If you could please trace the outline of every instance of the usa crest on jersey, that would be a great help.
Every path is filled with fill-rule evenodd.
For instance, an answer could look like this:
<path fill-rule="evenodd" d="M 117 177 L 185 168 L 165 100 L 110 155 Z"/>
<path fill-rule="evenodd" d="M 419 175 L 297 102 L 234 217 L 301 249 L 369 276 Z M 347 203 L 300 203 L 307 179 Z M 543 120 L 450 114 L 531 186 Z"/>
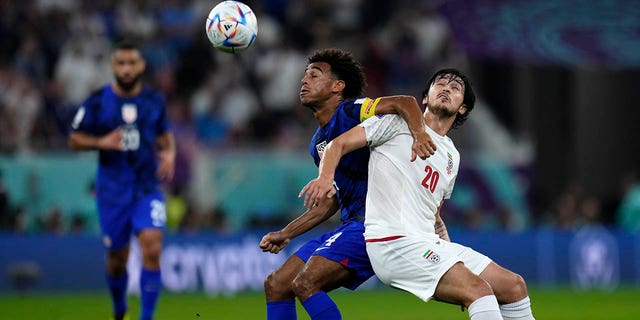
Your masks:
<path fill-rule="evenodd" d="M 137 107 L 135 104 L 128 103 L 124 104 L 123 104 L 121 108 L 121 112 L 122 118 L 125 123 L 130 124 L 136 121 L 137 117 Z"/>

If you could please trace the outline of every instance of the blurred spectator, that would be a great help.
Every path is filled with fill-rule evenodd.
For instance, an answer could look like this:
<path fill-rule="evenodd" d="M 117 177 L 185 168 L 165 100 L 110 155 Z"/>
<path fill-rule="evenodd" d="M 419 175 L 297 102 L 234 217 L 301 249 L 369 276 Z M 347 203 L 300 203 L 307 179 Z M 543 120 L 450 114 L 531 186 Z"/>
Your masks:
<path fill-rule="evenodd" d="M 193 1 L 179 0 L 164 0 L 161 6 L 157 6 L 156 19 L 160 32 L 162 32 L 163 37 L 167 39 L 171 47 L 180 50 L 190 45 L 193 40 L 191 36 L 195 27 L 203 27 L 202 23 L 196 23 L 204 21 L 204 16 L 200 16 L 195 10 L 196 6 L 192 5 Z"/>
<path fill-rule="evenodd" d="M 173 233 L 178 231 L 183 219 L 186 215 L 188 210 L 188 204 L 186 199 L 185 199 L 180 187 L 175 186 L 171 188 L 170 192 L 167 196 L 166 204 L 167 226 L 168 231 Z"/>
<path fill-rule="evenodd" d="M 462 213 L 464 221 L 464 226 L 466 230 L 475 231 L 480 231 L 486 228 L 486 220 L 485 222 L 486 213 L 478 206 L 474 206 L 469 208 Z M 446 217 L 443 217 L 446 224 Z"/>
<path fill-rule="evenodd" d="M 217 102 L 217 83 L 214 76 L 209 76 L 194 93 L 191 97 L 189 107 L 198 140 L 206 146 L 215 147 L 224 145 L 229 135 L 229 127 L 220 114 L 220 106 Z"/>
<path fill-rule="evenodd" d="M 87 52 L 83 44 L 82 39 L 70 39 L 63 49 L 60 57 L 55 69 L 55 80 L 59 82 L 63 87 L 62 98 L 70 104 L 78 106 L 92 91 L 107 82 L 111 81 L 111 74 L 107 57 L 101 57 L 100 55 L 98 60 Z"/>
<path fill-rule="evenodd" d="M 10 206 L 10 199 L 8 191 L 4 185 L 3 174 L 0 170 L 0 231 L 9 229 L 12 224 L 12 219 L 13 219 Z"/>
<path fill-rule="evenodd" d="M 4 121 L 3 125 L 7 126 L 8 134 L 2 142 L 7 145 L 12 149 L 20 153 L 28 153 L 31 151 L 30 140 L 36 118 L 41 111 L 43 103 L 43 97 L 41 92 L 35 87 L 30 79 L 24 75 L 18 74 L 9 79 L 5 92 L 0 96 L 0 103 L 3 107 L 2 114 Z"/>
<path fill-rule="evenodd" d="M 555 209 L 552 213 L 552 217 L 555 227 L 559 229 L 568 231 L 573 229 L 575 227 L 578 217 L 578 213 L 581 194 L 577 186 L 570 186 L 565 192 L 561 194 L 557 201 Z"/>
<path fill-rule="evenodd" d="M 628 176 L 623 179 L 623 197 L 617 211 L 617 222 L 619 227 L 624 231 L 636 233 L 640 232 L 640 181 L 634 173 L 626 175 Z"/>
<path fill-rule="evenodd" d="M 224 120 L 229 126 L 232 138 L 238 140 L 243 140 L 247 134 L 249 121 L 254 114 L 259 111 L 260 107 L 258 99 L 252 90 L 242 83 L 240 79 L 235 79 L 230 83 L 228 88 L 222 96 L 219 101 L 222 116 Z"/>
<path fill-rule="evenodd" d="M 86 218 L 80 214 L 74 214 L 71 218 L 71 220 L 69 228 L 69 232 L 73 234 L 82 234 L 86 232 L 86 224 L 87 226 Z"/>
<path fill-rule="evenodd" d="M 509 232 L 513 232 L 517 230 L 517 227 L 513 210 L 509 206 L 505 204 L 499 204 L 497 208 L 496 218 L 498 227 L 503 231 Z"/>
<path fill-rule="evenodd" d="M 115 14 L 116 16 L 116 28 L 119 34 L 125 34 L 140 40 L 146 40 L 150 39 L 157 29 L 157 22 L 153 14 L 153 10 L 150 6 L 148 1 L 142 0 L 126 0 L 116 4 Z"/>
<path fill-rule="evenodd" d="M 173 179 L 171 185 L 179 188 L 184 191 L 191 179 L 192 165 L 198 146 L 197 139 L 195 134 L 188 108 L 185 102 L 180 97 L 174 97 L 167 102 L 167 108 L 169 116 L 172 120 L 171 126 L 176 140 L 176 147 L 175 170 Z"/>
<path fill-rule="evenodd" d="M 43 223 L 44 231 L 49 234 L 56 235 L 62 235 L 65 231 L 64 226 L 63 215 L 61 209 L 57 206 L 52 206 L 47 213 L 44 218 Z"/>
<path fill-rule="evenodd" d="M 15 211 L 12 228 L 15 233 L 25 233 L 28 231 L 29 219 L 28 211 L 24 205 L 18 205 Z"/>
<path fill-rule="evenodd" d="M 47 63 L 44 52 L 42 50 L 40 42 L 35 34 L 30 33 L 25 37 L 23 38 L 18 51 L 15 56 L 14 65 L 17 72 L 24 75 L 33 81 L 34 85 L 39 89 L 42 89 L 47 79 Z"/>
<path fill-rule="evenodd" d="M 288 46 L 281 46 L 277 42 L 273 48 L 265 53 L 256 63 L 256 70 L 259 81 L 262 85 L 261 92 L 262 96 L 262 100 L 266 109 L 271 112 L 290 112 L 299 105 L 300 78 L 303 71 L 300 66 L 306 65 L 306 57 L 300 52 Z"/>
<path fill-rule="evenodd" d="M 586 197 L 581 201 L 577 224 L 581 226 L 587 225 L 602 224 L 601 217 L 602 216 L 601 209 L 601 202 L 597 197 L 589 196 L 591 197 Z"/>

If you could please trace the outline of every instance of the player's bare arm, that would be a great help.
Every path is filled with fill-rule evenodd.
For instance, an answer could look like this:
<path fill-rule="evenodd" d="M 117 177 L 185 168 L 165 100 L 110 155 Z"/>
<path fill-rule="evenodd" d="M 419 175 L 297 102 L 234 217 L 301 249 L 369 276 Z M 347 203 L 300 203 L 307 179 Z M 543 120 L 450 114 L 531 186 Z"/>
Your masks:
<path fill-rule="evenodd" d="M 71 133 L 68 139 L 68 145 L 71 149 L 80 150 L 94 150 L 96 149 L 107 150 L 124 151 L 125 149 L 122 143 L 122 130 L 120 126 L 106 135 L 100 136 L 94 136 L 80 132 L 75 132 Z"/>
<path fill-rule="evenodd" d="M 445 224 L 440 214 L 443 203 L 444 205 L 444 200 L 443 200 L 437 210 L 435 214 L 435 221 L 434 225 L 435 233 L 442 239 L 446 241 L 451 241 Z"/>
<path fill-rule="evenodd" d="M 321 161 L 319 165 L 319 176 L 315 179 L 311 180 L 299 193 L 299 197 L 304 197 L 304 205 L 308 207 L 317 202 L 321 197 L 325 197 L 329 198 L 334 196 L 336 191 L 333 185 L 335 171 L 339 162 L 343 155 L 360 148 L 367 146 L 366 134 L 364 127 L 357 126 L 342 134 L 328 144 Z"/>
<path fill-rule="evenodd" d="M 325 221 L 334 214 L 338 210 L 339 206 L 336 198 L 322 198 L 316 205 L 312 206 L 282 229 L 280 231 L 270 232 L 263 237 L 260 243 L 260 247 L 263 252 L 277 253 L 286 247 L 292 239 L 312 229 L 319 224 Z"/>
<path fill-rule="evenodd" d="M 413 137 L 414 141 L 412 147 L 411 161 L 413 161 L 418 157 L 425 159 L 436 152 L 436 146 L 431 137 L 425 132 L 424 128 L 422 112 L 414 96 L 398 95 L 396 96 L 389 96 L 380 98 L 375 110 L 376 114 L 385 114 L 392 113 L 400 115 L 406 122 Z"/>
<path fill-rule="evenodd" d="M 175 160 L 176 154 L 175 139 L 173 133 L 167 132 L 157 137 L 156 141 L 158 148 L 158 155 L 159 161 L 158 165 L 157 176 L 161 179 L 167 181 L 172 181 L 175 169 Z"/>

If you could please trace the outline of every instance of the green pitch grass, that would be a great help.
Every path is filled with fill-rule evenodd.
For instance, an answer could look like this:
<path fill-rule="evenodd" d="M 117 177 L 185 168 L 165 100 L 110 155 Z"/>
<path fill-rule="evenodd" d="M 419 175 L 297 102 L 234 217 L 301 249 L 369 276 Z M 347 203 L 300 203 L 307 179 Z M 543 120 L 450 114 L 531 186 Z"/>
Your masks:
<path fill-rule="evenodd" d="M 600 291 L 579 292 L 569 289 L 530 289 L 535 318 L 542 320 L 564 320 L 568 319 L 597 320 L 640 319 L 640 289 L 627 287 L 610 292 Z M 342 309 L 343 319 L 390 320 L 436 319 L 459 320 L 468 319 L 468 313 L 460 311 L 459 307 L 436 302 L 424 303 L 408 293 L 387 289 L 351 292 L 341 290 L 330 294 Z M 0 319 L 12 320 L 45 319 L 51 320 L 110 319 L 110 303 L 106 293 L 64 293 L 58 294 L 0 295 Z M 158 320 L 265 319 L 263 294 L 259 293 L 245 293 L 232 297 L 208 297 L 202 294 L 174 294 L 164 293 L 161 297 L 157 313 Z M 130 297 L 129 302 L 132 320 L 137 320 L 139 305 L 138 297 Z M 299 319 L 309 319 L 303 309 L 298 305 Z"/>

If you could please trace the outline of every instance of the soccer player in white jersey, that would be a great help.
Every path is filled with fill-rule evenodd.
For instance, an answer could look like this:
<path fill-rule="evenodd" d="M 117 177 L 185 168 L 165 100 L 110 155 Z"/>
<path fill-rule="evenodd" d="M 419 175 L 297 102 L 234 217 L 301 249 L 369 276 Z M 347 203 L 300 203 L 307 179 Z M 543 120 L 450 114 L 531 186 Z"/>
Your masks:
<path fill-rule="evenodd" d="M 462 125 L 475 105 L 475 94 L 466 76 L 456 69 L 443 69 L 433 74 L 423 95 L 425 129 L 437 145 L 437 152 L 429 158 L 412 161 L 406 147 L 412 143 L 411 135 L 404 121 L 396 116 L 388 115 L 373 117 L 335 139 L 327 147 L 319 167 L 319 177 L 309 182 L 299 194 L 305 197 L 305 205 L 314 204 L 321 196 L 332 197 L 336 191 L 333 186 L 334 171 L 341 157 L 352 150 L 368 145 L 371 150 L 365 220 L 365 234 L 366 248 L 376 275 L 387 285 L 412 293 L 425 301 L 432 299 L 468 308 L 470 319 L 533 319 L 526 284 L 522 277 L 498 265 L 489 258 L 467 247 L 451 242 L 440 213 L 444 200 L 450 198 L 458 171 L 460 156 L 451 139 L 445 135 L 452 129 Z"/>

